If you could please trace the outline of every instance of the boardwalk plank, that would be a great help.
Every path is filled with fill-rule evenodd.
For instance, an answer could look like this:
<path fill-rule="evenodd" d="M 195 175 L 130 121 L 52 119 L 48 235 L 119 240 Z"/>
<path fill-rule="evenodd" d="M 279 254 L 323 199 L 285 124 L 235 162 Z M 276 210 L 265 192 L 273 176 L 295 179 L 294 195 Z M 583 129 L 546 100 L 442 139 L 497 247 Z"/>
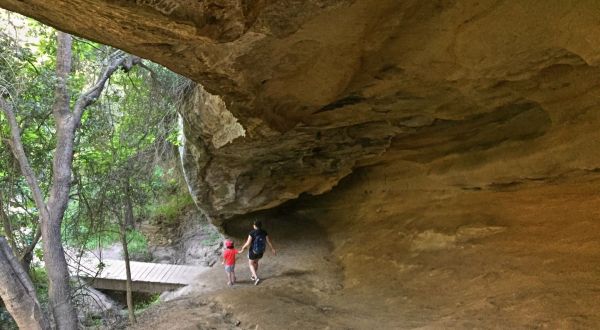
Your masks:
<path fill-rule="evenodd" d="M 112 261 L 105 261 L 105 268 L 102 273 L 101 276 L 102 278 L 113 279 L 117 279 L 123 277 L 125 271 L 124 267 L 121 267 L 120 263 L 110 260 Z"/>
<path fill-rule="evenodd" d="M 166 264 L 161 267 L 160 271 L 155 274 L 154 282 L 161 283 L 161 281 L 164 276 L 168 271 L 171 267 L 171 265 L 167 264 Z"/>
<path fill-rule="evenodd" d="M 166 267 L 165 271 L 159 279 L 158 277 L 158 282 L 163 283 L 167 283 L 166 280 L 170 274 L 173 269 L 175 265 L 171 264 L 169 264 L 168 267 Z"/>
<path fill-rule="evenodd" d="M 170 270 L 167 276 L 163 279 L 163 283 L 177 283 L 175 280 L 179 271 L 179 265 L 173 265 L 173 266 Z"/>
<path fill-rule="evenodd" d="M 136 267 L 137 265 L 139 267 L 139 271 L 137 273 L 135 279 L 132 275 L 132 280 L 139 281 L 143 278 L 150 272 L 152 268 L 155 264 L 141 263 L 136 263 Z"/>
<path fill-rule="evenodd" d="M 187 269 L 185 266 L 181 265 L 180 264 L 179 269 L 177 275 L 176 282 L 180 283 L 182 280 L 182 279 L 186 277 Z"/>
<path fill-rule="evenodd" d="M 140 271 L 144 271 L 143 270 L 140 266 L 136 264 L 130 263 L 130 269 L 132 281 L 138 276 L 139 276 Z M 120 262 L 120 266 L 122 270 L 115 279 L 124 280 L 128 279 L 127 278 L 125 263 L 124 262 Z"/>
<path fill-rule="evenodd" d="M 135 281 L 141 281 L 151 270 L 154 265 L 142 264 L 137 264 L 138 268 L 138 272 L 136 274 Z"/>
<path fill-rule="evenodd" d="M 165 271 L 161 273 L 159 277 L 157 278 L 157 282 L 164 283 L 166 278 L 168 277 L 171 272 L 171 271 L 175 265 L 171 264 L 167 265 L 166 264 Z"/>
<path fill-rule="evenodd" d="M 109 274 L 107 277 L 103 277 L 103 278 L 112 279 L 117 279 L 126 278 L 126 273 L 125 275 L 126 270 L 123 263 L 122 267 L 119 262 L 118 263 L 111 261 L 104 262 L 110 264 L 111 270 L 114 266 L 114 269 L 116 269 L 113 274 Z"/>
<path fill-rule="evenodd" d="M 160 264 L 152 264 L 152 268 L 150 268 L 150 271 L 139 281 L 150 282 L 156 282 L 152 280 L 156 275 L 157 272 L 160 272 L 160 270 L 163 266 Z"/>
<path fill-rule="evenodd" d="M 90 276 L 94 276 L 96 274 L 97 270 L 97 266 L 98 262 L 94 263 L 93 260 L 87 259 L 83 259 L 83 258 L 79 260 L 74 259 L 70 260 L 69 265 L 73 268 L 72 271 L 76 272 L 78 271 L 83 274 L 86 274 Z"/>
<path fill-rule="evenodd" d="M 153 292 L 152 290 L 159 292 L 168 289 L 173 289 L 181 285 L 190 284 L 194 279 L 203 269 L 202 267 L 189 266 L 185 265 L 163 264 L 136 262 L 130 262 L 133 283 L 134 281 L 134 292 L 136 287 L 145 292 Z M 126 280 L 125 262 L 121 260 L 104 260 L 105 267 L 98 277 L 98 286 L 125 287 L 121 283 Z M 93 278 L 100 260 L 90 258 L 85 260 L 82 259 L 80 268 L 84 268 L 88 270 L 77 275 L 76 262 L 73 262 L 71 271 L 72 275 L 84 278 Z"/>
<path fill-rule="evenodd" d="M 161 278 L 160 274 L 161 275 L 164 271 L 166 267 L 167 269 L 167 265 L 159 264 L 157 266 L 152 272 L 146 279 L 146 281 L 151 282 L 159 282 Z"/>
<path fill-rule="evenodd" d="M 141 271 L 144 269 L 139 266 L 141 265 L 135 264 L 130 262 L 130 268 L 131 278 L 133 282 L 137 275 L 138 276 Z M 124 260 L 123 262 L 122 260 L 119 264 L 119 265 L 122 270 L 115 279 L 126 281 L 127 279 L 127 273 Z"/>

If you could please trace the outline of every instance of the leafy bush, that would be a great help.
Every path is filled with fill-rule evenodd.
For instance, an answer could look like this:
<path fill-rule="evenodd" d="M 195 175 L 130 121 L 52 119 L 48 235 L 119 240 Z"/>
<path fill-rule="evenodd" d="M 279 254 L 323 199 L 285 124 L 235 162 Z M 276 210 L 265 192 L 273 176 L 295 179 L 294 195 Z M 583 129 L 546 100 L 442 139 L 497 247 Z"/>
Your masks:
<path fill-rule="evenodd" d="M 48 291 L 48 276 L 45 268 L 41 267 L 32 267 L 30 271 L 30 276 L 37 294 L 38 300 L 42 306 L 47 306 L 49 300 Z"/>
<path fill-rule="evenodd" d="M 148 249 L 148 244 L 146 238 L 140 231 L 136 230 L 131 230 L 127 232 L 128 247 L 129 251 L 133 253 L 147 251 Z"/>
<path fill-rule="evenodd" d="M 148 243 L 146 238 L 140 231 L 136 230 L 130 230 L 127 234 L 128 248 L 130 259 L 134 260 L 143 261 L 149 261 L 152 257 L 148 249 Z"/>
<path fill-rule="evenodd" d="M 190 206 L 194 204 L 192 197 L 187 193 L 185 194 L 180 194 L 170 195 L 166 200 L 166 201 L 157 205 L 150 206 L 149 215 L 153 222 L 163 222 L 168 224 L 172 224 L 182 213 L 185 210 Z"/>
<path fill-rule="evenodd" d="M 67 245 L 74 247 L 84 246 L 86 250 L 94 250 L 98 248 L 106 248 L 116 244 L 121 245 L 120 240 L 120 227 L 116 224 L 110 224 L 103 230 L 99 232 L 86 235 L 88 228 L 84 227 L 80 229 L 80 236 L 77 238 L 70 236 L 66 238 Z M 127 237 L 130 260 L 147 261 L 152 258 L 148 248 L 148 242 L 145 236 L 137 229 L 127 230 Z M 87 237 L 82 239 L 81 237 Z"/>
<path fill-rule="evenodd" d="M 12 318 L 10 314 L 4 307 L 0 306 L 0 329 L 13 330 L 18 330 L 18 328 L 16 324 Z"/>
<path fill-rule="evenodd" d="M 119 228 L 117 224 L 112 224 L 104 230 L 98 233 L 91 234 L 85 243 L 85 248 L 89 250 L 95 249 L 99 247 L 104 248 L 108 247 L 119 241 L 120 238 L 119 233 Z"/>
<path fill-rule="evenodd" d="M 152 294 L 154 295 L 150 295 L 147 299 L 145 299 L 140 302 L 135 304 L 134 311 L 136 315 L 141 313 L 152 306 L 153 306 L 159 303 L 160 301 L 159 296 L 160 298 L 160 294 Z"/>

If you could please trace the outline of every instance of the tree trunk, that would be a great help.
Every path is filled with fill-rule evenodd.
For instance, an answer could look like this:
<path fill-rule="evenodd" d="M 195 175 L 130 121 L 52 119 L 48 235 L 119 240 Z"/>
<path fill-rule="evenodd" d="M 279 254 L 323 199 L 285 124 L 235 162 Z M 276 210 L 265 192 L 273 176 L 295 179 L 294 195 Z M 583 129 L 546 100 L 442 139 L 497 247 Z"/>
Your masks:
<path fill-rule="evenodd" d="M 69 194 L 71 183 L 71 173 L 75 132 L 80 124 L 84 110 L 98 99 L 109 77 L 120 67 L 126 70 L 139 63 L 142 59 L 121 53 L 116 54 L 103 70 L 95 84 L 87 91 L 81 94 L 70 112 L 70 99 L 67 83 L 71 68 L 72 55 L 71 51 L 72 37 L 64 32 L 57 32 L 56 82 L 53 109 L 52 109 L 56 124 L 56 148 L 53 160 L 53 176 L 48 201 L 44 200 L 37 178 L 30 165 L 20 137 L 20 129 L 12 105 L 0 97 L 0 107 L 5 113 L 11 128 L 11 148 L 20 165 L 21 169 L 30 188 L 40 215 L 44 252 L 44 259 L 49 280 L 49 296 L 56 324 L 59 330 L 72 330 L 77 329 L 77 316 L 71 302 L 68 267 L 61 241 L 61 223 L 69 201 Z"/>
<path fill-rule="evenodd" d="M 60 220 L 56 216 L 52 219 L 48 219 L 42 222 L 42 230 L 45 267 L 48 275 L 49 285 L 49 297 L 52 305 L 53 313 L 58 329 L 63 330 L 72 330 L 77 329 L 77 317 L 71 301 L 70 286 L 70 277 L 61 240 L 61 233 Z"/>
<path fill-rule="evenodd" d="M 130 265 L 130 261 L 128 251 L 127 239 L 126 232 L 126 227 L 124 221 L 120 221 L 120 237 L 122 245 L 123 251 L 126 270 L 126 297 L 128 309 L 129 319 L 132 324 L 136 323 L 136 320 L 134 312 L 134 306 L 132 294 L 132 283 Z"/>
<path fill-rule="evenodd" d="M 43 330 L 51 330 L 50 323 L 43 312 L 38 301 L 32 284 L 27 274 L 23 269 L 11 250 L 5 238 L 0 236 L 0 295 L 10 313 L 20 329 Z"/>
<path fill-rule="evenodd" d="M 56 139 L 57 143 L 53 159 L 53 179 L 47 204 L 47 214 L 42 215 L 41 228 L 44 250 L 44 259 L 49 281 L 49 296 L 58 329 L 71 330 L 77 329 L 77 315 L 71 302 L 70 285 L 70 277 L 61 238 L 61 226 L 63 217 L 69 201 L 68 195 L 70 190 L 75 124 L 73 117 L 69 110 L 69 98 L 66 84 L 71 68 L 71 49 L 72 39 L 70 35 L 61 32 L 57 32 L 58 45 L 56 62 L 57 80 L 55 91 L 55 101 L 53 107 L 53 112 L 56 122 Z"/>
<path fill-rule="evenodd" d="M 125 210 L 124 209 L 125 226 L 129 229 L 134 229 L 135 225 L 133 209 L 133 205 L 131 197 L 131 187 L 129 182 L 129 178 L 125 178 L 123 183 L 124 187 L 124 200 L 125 206 L 124 204 Z M 128 173 L 124 174 L 128 176 Z"/>

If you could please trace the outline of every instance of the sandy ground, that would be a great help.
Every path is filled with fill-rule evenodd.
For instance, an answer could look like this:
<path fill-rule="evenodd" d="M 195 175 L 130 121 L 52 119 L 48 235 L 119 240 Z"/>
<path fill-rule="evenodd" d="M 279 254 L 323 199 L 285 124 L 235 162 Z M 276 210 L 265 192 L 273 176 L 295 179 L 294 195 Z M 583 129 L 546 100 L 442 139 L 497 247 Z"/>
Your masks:
<path fill-rule="evenodd" d="M 281 208 L 278 213 L 254 215 L 266 219 L 266 227 L 279 251 L 277 257 L 267 253 L 261 264 L 260 272 L 264 282 L 257 286 L 251 284 L 245 256 L 239 258 L 237 272 L 240 283 L 231 288 L 227 287 L 223 269 L 216 267 L 198 279 L 198 285 L 186 289 L 189 294 L 152 308 L 141 316 L 137 329 L 355 329 L 592 329 L 600 326 L 600 173 L 580 171 L 557 177 L 472 187 L 458 186 L 439 182 L 439 177 L 389 181 L 389 177 L 400 177 L 386 170 L 371 170 L 356 174 L 326 196 L 304 199 Z M 240 246 L 248 226 L 237 221 L 237 227 L 226 228 Z"/>
<path fill-rule="evenodd" d="M 283 219 L 273 218 L 265 224 L 277 250 L 276 257 L 269 250 L 261 261 L 259 272 L 262 282 L 256 287 L 250 280 L 246 254 L 239 256 L 236 268 L 238 283 L 232 287 L 227 287 L 225 274 L 221 266 L 216 266 L 198 279 L 198 284 L 185 289 L 190 295 L 170 301 L 149 311 L 140 317 L 141 322 L 133 329 L 142 329 L 152 325 L 155 329 L 242 328 L 246 329 L 305 328 L 325 328 L 330 324 L 337 324 L 334 318 L 347 319 L 344 311 L 336 311 L 332 305 L 331 296 L 335 296 L 342 288 L 342 274 L 340 266 L 335 259 L 329 256 L 332 247 L 324 236 L 324 230 L 313 223 L 305 222 L 303 218 L 289 218 Z M 240 247 L 247 232 L 245 228 L 237 228 L 229 230 L 236 242 L 236 246 Z M 318 317 L 305 317 L 311 314 Z"/>

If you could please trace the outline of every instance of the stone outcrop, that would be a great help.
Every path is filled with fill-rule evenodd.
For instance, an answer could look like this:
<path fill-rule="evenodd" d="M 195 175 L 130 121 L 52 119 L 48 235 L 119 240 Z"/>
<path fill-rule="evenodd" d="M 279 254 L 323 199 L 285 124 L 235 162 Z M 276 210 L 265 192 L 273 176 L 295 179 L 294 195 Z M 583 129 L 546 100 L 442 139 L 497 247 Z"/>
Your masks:
<path fill-rule="evenodd" d="M 575 169 L 592 169 L 600 166 L 592 140 L 599 137 L 593 127 L 598 124 L 596 88 L 600 85 L 598 44 L 600 5 L 593 1 L 574 2 L 537 0 L 517 3 L 503 1 L 291 0 L 223 0 L 187 1 L 158 0 L 64 1 L 38 0 L 0 0 L 0 5 L 72 33 L 115 46 L 156 61 L 194 80 L 199 85 L 191 87 L 182 113 L 185 138 L 184 162 L 189 184 L 198 204 L 217 223 L 231 216 L 273 207 L 302 194 L 322 194 L 357 168 L 378 163 L 408 161 L 430 167 L 430 173 L 452 172 L 453 184 L 472 187 L 552 175 Z"/>
<path fill-rule="evenodd" d="M 382 155 L 389 146 L 392 138 L 399 131 L 398 127 L 383 120 L 378 120 L 350 125 L 343 123 L 324 126 L 297 126 L 283 133 L 274 131 L 266 132 L 260 137 L 234 138 L 243 136 L 245 130 L 235 121 L 227 121 L 231 116 L 220 102 L 214 103 L 210 100 L 215 97 L 207 94 L 201 87 L 196 87 L 182 113 L 184 125 L 185 141 L 182 151 L 184 168 L 190 189 L 200 207 L 216 222 L 234 215 L 274 207 L 303 193 L 318 194 L 328 191 L 342 178 L 352 172 L 353 167 Z M 236 139 L 224 144 L 219 136 Z M 217 127 L 218 131 L 213 131 L 207 126 Z"/>

